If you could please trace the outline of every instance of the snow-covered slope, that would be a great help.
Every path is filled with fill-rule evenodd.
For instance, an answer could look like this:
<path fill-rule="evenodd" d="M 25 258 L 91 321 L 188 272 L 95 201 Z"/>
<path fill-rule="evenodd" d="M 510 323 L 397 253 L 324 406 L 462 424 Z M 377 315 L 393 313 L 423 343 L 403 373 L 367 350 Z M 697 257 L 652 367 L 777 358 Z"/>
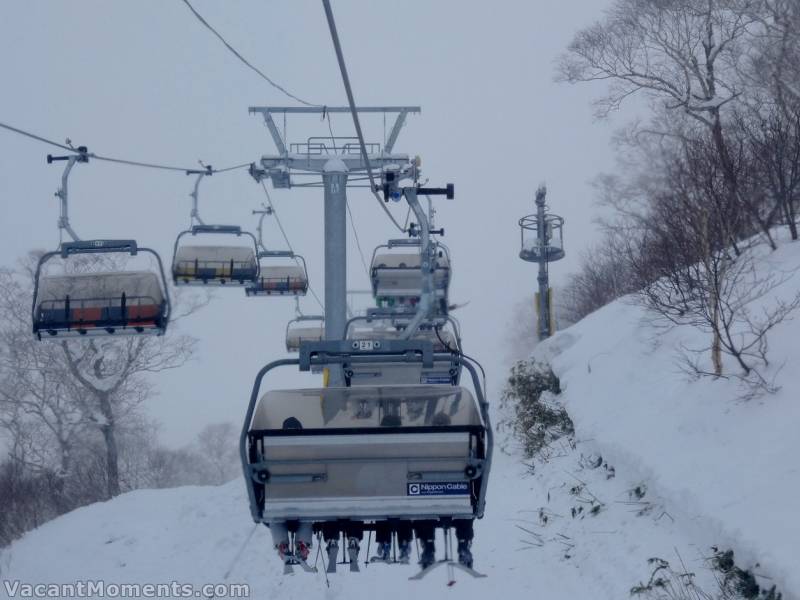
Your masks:
<path fill-rule="evenodd" d="M 796 500 L 800 493 L 800 404 L 797 391 L 800 383 L 800 319 L 784 323 L 771 334 L 772 372 L 781 391 L 757 400 L 741 401 L 741 390 L 734 381 L 689 381 L 676 364 L 676 348 L 701 345 L 703 339 L 690 329 L 654 330 L 642 310 L 624 300 L 607 306 L 539 347 L 536 354 L 551 361 L 564 387 L 563 399 L 576 425 L 577 444 L 558 442 L 549 461 L 526 467 L 508 439 L 503 442 L 509 453 L 497 452 L 489 490 L 486 518 L 476 524 L 475 566 L 490 577 L 476 581 L 456 572 L 457 584 L 450 586 L 444 569 L 419 582 L 408 582 L 416 567 L 371 565 L 358 574 L 343 572 L 331 577 L 328 588 L 323 573 L 283 576 L 266 529 L 252 525 L 241 480 L 216 488 L 190 487 L 167 490 L 141 490 L 74 511 L 40 527 L 0 552 L 0 598 L 7 596 L 6 583 L 70 583 L 82 580 L 150 584 L 247 583 L 252 598 L 310 599 L 315 597 L 381 600 L 448 597 L 470 599 L 544 597 L 548 600 L 629 599 L 631 588 L 651 575 L 647 559 L 656 555 L 697 574 L 699 585 L 712 592 L 714 580 L 706 565 L 711 545 L 734 548 L 739 566 L 755 569 L 762 585 L 777 584 L 786 600 L 797 599 L 800 588 L 800 525 Z M 785 271 L 800 263 L 800 244 L 785 244 L 768 259 Z M 774 292 L 786 299 L 796 292 L 800 277 L 794 277 Z"/>
<path fill-rule="evenodd" d="M 410 596 L 433 598 L 448 595 L 461 598 L 518 597 L 547 589 L 549 599 L 592 598 L 595 581 L 576 576 L 577 564 L 557 554 L 518 552 L 524 534 L 515 525 L 535 512 L 544 495 L 516 459 L 500 454 L 488 516 L 476 526 L 476 566 L 491 576 L 478 581 L 457 574 L 458 583 L 449 589 L 444 569 L 421 582 L 409 582 L 417 567 L 370 565 L 357 574 L 342 572 L 330 577 L 331 588 L 326 588 L 323 574 L 282 576 L 278 558 L 270 548 L 270 533 L 263 527 L 255 528 L 249 517 L 243 483 L 239 480 L 218 488 L 187 487 L 168 490 L 143 490 L 126 494 L 111 501 L 82 508 L 42 526 L 15 543 L 0 556 L 0 580 L 67 583 L 79 580 L 101 580 L 118 583 L 235 583 L 249 583 L 252 598 L 306 599 L 319 597 L 406 599 Z M 620 591 L 631 585 L 629 581 L 620 581 Z M 7 592 L 0 587 L 0 598 Z"/>
<path fill-rule="evenodd" d="M 563 383 L 565 404 L 575 423 L 578 437 L 590 438 L 602 455 L 632 476 L 642 478 L 711 541 L 734 549 L 744 563 L 759 564 L 786 593 L 800 589 L 800 443 L 800 318 L 782 322 L 769 336 L 770 367 L 766 376 L 781 388 L 777 393 L 745 402 L 741 385 L 734 380 L 690 379 L 679 365 L 680 349 L 708 347 L 707 335 L 690 328 L 655 329 L 648 315 L 628 298 L 604 307 L 539 347 L 538 356 L 550 361 Z M 792 274 L 800 264 L 800 243 L 785 243 L 775 252 L 761 259 L 760 267 Z M 800 276 L 796 272 L 760 302 L 763 306 L 779 299 L 787 302 L 800 290 Z"/>
<path fill-rule="evenodd" d="M 648 503 L 628 504 L 628 490 L 639 483 L 619 473 L 611 480 L 605 468 L 591 469 L 581 457 L 582 445 L 574 449 L 565 444 L 563 453 L 532 473 L 513 455 L 498 453 L 487 516 L 476 525 L 475 566 L 490 577 L 475 580 L 456 572 L 457 583 L 450 587 L 444 568 L 420 582 L 407 581 L 417 567 L 370 565 L 357 574 L 344 571 L 330 577 L 329 589 L 322 573 L 283 576 L 267 530 L 251 523 L 241 480 L 219 487 L 189 487 L 164 490 L 143 490 L 125 494 L 111 501 L 88 506 L 61 517 L 26 535 L 0 554 L 0 597 L 7 597 L 5 583 L 67 583 L 102 580 L 107 584 L 193 584 L 196 591 L 205 583 L 248 583 L 251 598 L 297 600 L 327 598 L 406 600 L 410 597 L 476 599 L 545 597 L 549 600 L 627 599 L 630 587 L 648 578 L 647 557 L 657 555 L 671 557 L 675 547 L 702 546 L 705 542 L 663 515 L 659 498 L 647 496 Z M 573 518 L 570 510 L 578 508 L 590 493 L 605 504 L 595 517 L 583 511 Z M 686 549 L 686 558 L 693 568 L 698 568 L 697 554 Z M 585 485 L 579 494 L 573 488 L 580 479 Z M 652 503 L 653 510 L 641 511 L 643 505 Z"/>

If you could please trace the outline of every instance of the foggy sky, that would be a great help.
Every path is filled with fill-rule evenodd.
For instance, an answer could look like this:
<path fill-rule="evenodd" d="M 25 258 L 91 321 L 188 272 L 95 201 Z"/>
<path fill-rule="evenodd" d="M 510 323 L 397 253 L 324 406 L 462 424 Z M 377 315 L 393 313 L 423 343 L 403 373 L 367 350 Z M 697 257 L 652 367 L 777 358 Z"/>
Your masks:
<path fill-rule="evenodd" d="M 598 18 L 607 1 L 589 0 L 494 2 L 457 1 L 377 2 L 339 0 L 333 6 L 357 102 L 362 105 L 422 105 L 422 114 L 411 116 L 394 149 L 422 157 L 423 176 L 434 186 L 455 182 L 456 200 L 437 200 L 437 225 L 445 227 L 454 265 L 451 300 L 470 303 L 458 311 L 466 351 L 483 362 L 495 391 L 507 372 L 504 336 L 510 327 L 534 329 L 534 323 L 510 323 L 513 306 L 535 289 L 536 266 L 518 260 L 518 218 L 533 211 L 533 192 L 545 180 L 551 210 L 565 217 L 566 258 L 551 268 L 556 281 L 575 266 L 579 252 L 597 238 L 590 180 L 613 165 L 609 142 L 613 124 L 594 122 L 590 102 L 597 88 L 553 83 L 554 61 L 576 30 Z M 251 161 L 275 150 L 261 118 L 247 114 L 247 106 L 295 104 L 239 63 L 177 0 L 108 1 L 4 0 L 0 21 L 3 91 L 0 97 L 0 120 L 62 142 L 66 137 L 96 153 L 196 168 L 198 158 L 218 168 Z M 147 411 L 162 422 L 164 439 L 172 446 L 190 441 L 205 423 L 228 420 L 240 425 L 254 375 L 262 364 L 284 355 L 284 328 L 293 311 L 292 299 L 248 299 L 239 289 L 218 291 L 211 305 L 181 324 L 180 330 L 202 339 L 194 362 L 155 379 L 161 395 L 148 402 Z M 320 1 L 271 2 L 263 0 L 194 0 L 193 4 L 241 53 L 295 94 L 316 104 L 345 105 L 346 100 Z M 144 170 L 95 161 L 77 166 L 70 180 L 72 224 L 83 238 L 132 237 L 157 249 L 169 265 L 175 235 L 189 223 L 191 179 L 180 173 Z M 0 261 L 7 267 L 32 249 L 54 249 L 58 241 L 56 192 L 63 165 L 46 165 L 45 155 L 58 150 L 0 130 Z M 322 190 L 294 189 L 271 192 L 296 250 L 307 258 L 313 287 L 322 295 Z M 235 223 L 254 229 L 256 222 L 249 212 L 264 200 L 262 189 L 243 170 L 208 177 L 201 189 L 201 213 L 207 222 Z M 354 188 L 348 195 L 368 262 L 373 247 L 397 235 L 368 191 Z M 368 282 L 351 236 L 348 256 L 350 288 L 368 288 Z M 327 127 L 313 118 L 288 130 L 289 142 L 327 133 Z M 376 118 L 365 122 L 367 142 L 383 140 L 383 122 Z M 353 135 L 350 117 L 337 114 L 332 123 L 335 135 Z M 267 221 L 266 232 L 269 247 L 283 247 L 276 225 Z M 271 381 L 281 387 L 301 380 L 288 371 Z M 319 312 L 311 296 L 301 301 L 305 313 Z M 399 220 L 405 217 L 405 207 L 392 206 Z"/>

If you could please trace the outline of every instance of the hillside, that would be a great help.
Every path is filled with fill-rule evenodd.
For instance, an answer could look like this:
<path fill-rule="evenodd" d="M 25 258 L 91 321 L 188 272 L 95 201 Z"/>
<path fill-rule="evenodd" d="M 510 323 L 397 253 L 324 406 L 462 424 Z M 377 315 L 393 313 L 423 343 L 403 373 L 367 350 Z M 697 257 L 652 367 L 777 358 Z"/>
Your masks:
<path fill-rule="evenodd" d="M 368 598 L 407 599 L 411 593 L 420 598 L 530 597 L 545 593 L 550 600 L 585 598 L 627 598 L 630 587 L 649 576 L 646 559 L 650 554 L 667 553 L 693 539 L 680 527 L 656 516 L 637 518 L 627 506 L 613 501 L 625 497 L 632 482 L 621 474 L 608 480 L 602 470 L 587 469 L 581 459 L 581 445 L 565 453 L 533 474 L 514 457 L 498 452 L 487 516 L 476 527 L 475 566 L 490 576 L 477 581 L 456 572 L 457 583 L 449 588 L 446 571 L 435 572 L 421 582 L 408 582 L 416 567 L 371 565 L 354 575 L 344 570 L 331 578 L 327 589 L 323 574 L 283 576 L 266 528 L 255 528 L 249 518 L 243 484 L 238 480 L 217 488 L 190 487 L 165 490 L 142 490 L 72 512 L 30 533 L 0 554 L 0 578 L 3 582 L 44 583 L 96 580 L 119 584 L 140 583 L 248 583 L 252 598 Z M 569 492 L 577 476 L 588 483 L 592 494 L 607 500 L 607 508 L 596 516 L 569 518 L 570 509 L 579 501 Z M 550 524 L 543 524 L 538 516 L 543 509 L 550 517 Z M 0 597 L 6 597 L 7 589 L 2 586 Z"/>
<path fill-rule="evenodd" d="M 776 584 L 786 600 L 796 598 L 800 583 L 796 550 L 800 532 L 795 499 L 800 488 L 797 385 L 800 381 L 800 359 L 793 350 L 800 335 L 800 320 L 784 322 L 770 336 L 771 372 L 780 391 L 754 400 L 742 400 L 742 389 L 735 380 L 690 380 L 678 366 L 677 349 L 702 344 L 702 335 L 691 329 L 656 330 L 643 310 L 626 298 L 602 309 L 538 347 L 535 358 L 551 362 L 564 390 L 560 397 L 576 424 L 576 442 L 558 441 L 548 462 L 525 463 L 515 446 L 502 432 L 490 486 L 486 518 L 476 525 L 475 566 L 490 577 L 475 581 L 457 572 L 452 587 L 444 568 L 420 582 L 408 582 L 416 567 L 370 565 L 357 574 L 343 572 L 331 577 L 329 588 L 322 573 L 282 576 L 265 527 L 255 528 L 249 518 L 243 484 L 239 479 L 219 488 L 197 487 L 137 491 L 74 511 L 39 528 L 0 552 L 0 597 L 6 597 L 12 583 L 67 583 L 83 580 L 103 580 L 107 583 L 248 583 L 251 597 L 295 599 L 322 598 L 430 598 L 545 597 L 549 599 L 628 598 L 632 587 L 650 578 L 650 557 L 660 557 L 695 574 L 699 586 L 713 592 L 715 574 L 708 568 L 712 545 L 734 550 L 738 566 L 752 570 L 762 588 Z M 787 270 L 800 262 L 800 244 L 786 244 L 764 259 L 771 268 Z M 773 292 L 778 297 L 791 297 L 799 286 L 794 276 Z"/>
<path fill-rule="evenodd" d="M 787 596 L 800 590 L 798 547 L 800 520 L 795 499 L 800 491 L 800 437 L 797 433 L 800 422 L 800 357 L 796 340 L 800 339 L 800 318 L 785 321 L 769 334 L 769 366 L 764 375 L 779 391 L 746 401 L 746 391 L 736 379 L 690 378 L 681 364 L 681 349 L 708 347 L 707 335 L 686 326 L 669 330 L 659 326 L 628 297 L 604 307 L 539 347 L 537 356 L 551 362 L 565 389 L 563 398 L 580 438 L 590 439 L 599 453 L 668 499 L 671 507 L 691 523 L 691 527 L 716 544 L 734 549 L 746 564 L 760 563 Z M 789 302 L 800 289 L 800 244 L 786 241 L 773 253 L 762 252 L 758 266 L 764 272 L 779 273 L 784 282 L 750 307 L 754 313 L 777 301 Z M 727 363 L 726 374 L 736 373 L 735 366 Z"/>

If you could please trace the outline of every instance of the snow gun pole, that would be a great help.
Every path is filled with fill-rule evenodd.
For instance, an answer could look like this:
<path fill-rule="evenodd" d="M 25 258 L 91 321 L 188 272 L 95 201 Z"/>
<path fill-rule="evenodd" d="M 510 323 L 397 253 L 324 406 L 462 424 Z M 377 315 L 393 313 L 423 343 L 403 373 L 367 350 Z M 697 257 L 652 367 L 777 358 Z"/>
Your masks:
<path fill-rule="evenodd" d="M 539 339 L 542 340 L 552 335 L 550 319 L 549 300 L 549 287 L 548 264 L 545 256 L 538 264 L 538 275 L 537 279 L 539 288 L 538 303 L 538 331 Z M 546 187 L 543 185 L 537 189 L 535 202 L 537 209 L 537 236 L 540 249 L 545 249 L 548 243 L 545 200 L 546 194 Z"/>

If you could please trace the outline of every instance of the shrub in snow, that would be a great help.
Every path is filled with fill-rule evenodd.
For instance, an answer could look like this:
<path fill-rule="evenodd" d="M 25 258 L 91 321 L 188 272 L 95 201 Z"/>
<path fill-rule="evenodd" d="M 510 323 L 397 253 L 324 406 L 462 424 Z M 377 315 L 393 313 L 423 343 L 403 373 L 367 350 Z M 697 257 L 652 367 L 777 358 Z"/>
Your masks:
<path fill-rule="evenodd" d="M 630 592 L 632 596 L 642 596 L 649 599 L 658 600 L 714 600 L 715 596 L 707 593 L 697 586 L 694 573 L 674 570 L 668 561 L 655 557 L 647 560 L 653 569 L 647 583 L 641 583 L 631 588 Z"/>
<path fill-rule="evenodd" d="M 768 589 L 762 589 L 757 582 L 754 574 L 749 570 L 742 569 L 735 564 L 734 555 L 732 550 L 721 551 L 715 547 L 710 563 L 713 570 L 722 576 L 717 578 L 722 598 L 742 598 L 748 600 L 781 600 L 782 595 L 774 585 Z"/>
<path fill-rule="evenodd" d="M 654 600 L 782 600 L 782 595 L 774 585 L 768 589 L 761 589 L 751 571 L 742 569 L 735 565 L 733 550 L 721 551 L 713 547 L 714 553 L 708 563 L 715 575 L 718 590 L 710 592 L 701 589 L 696 582 L 694 573 L 686 571 L 681 559 L 681 570 L 675 570 L 669 561 L 656 557 L 647 560 L 652 569 L 648 582 L 638 584 L 630 589 L 631 596 L 641 596 Z"/>
<path fill-rule="evenodd" d="M 526 458 L 532 458 L 543 453 L 550 444 L 561 437 L 574 435 L 574 427 L 572 421 L 564 408 L 557 401 L 555 397 L 561 393 L 560 381 L 548 365 L 531 360 L 520 361 L 513 366 L 502 396 L 501 407 L 511 409 L 512 415 L 504 423 L 522 443 Z"/>

